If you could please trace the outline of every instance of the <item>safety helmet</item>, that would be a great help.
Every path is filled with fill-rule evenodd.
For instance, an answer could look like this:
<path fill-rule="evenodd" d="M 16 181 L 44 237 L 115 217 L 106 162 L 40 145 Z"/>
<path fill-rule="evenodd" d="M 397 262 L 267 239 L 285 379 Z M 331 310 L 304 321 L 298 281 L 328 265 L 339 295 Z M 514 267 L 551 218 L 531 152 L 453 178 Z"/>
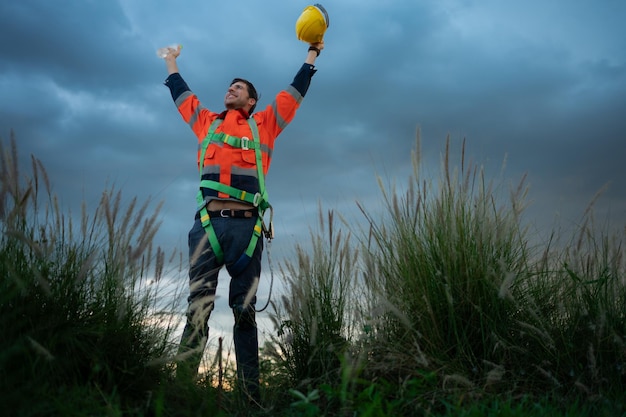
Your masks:
<path fill-rule="evenodd" d="M 296 34 L 298 39 L 308 43 L 317 43 L 322 41 L 326 30 L 329 25 L 329 20 L 327 12 L 321 4 L 315 4 L 306 7 L 299 17 L 296 23 Z"/>

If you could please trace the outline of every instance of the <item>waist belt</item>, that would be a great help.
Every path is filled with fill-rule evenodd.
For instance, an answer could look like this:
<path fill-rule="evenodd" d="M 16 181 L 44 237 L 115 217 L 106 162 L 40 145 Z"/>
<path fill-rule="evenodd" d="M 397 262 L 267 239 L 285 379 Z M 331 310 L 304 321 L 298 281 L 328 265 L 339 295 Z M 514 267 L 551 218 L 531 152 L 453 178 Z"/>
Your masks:
<path fill-rule="evenodd" d="M 210 218 L 222 217 L 223 218 L 250 218 L 258 216 L 258 211 L 257 207 L 252 209 L 225 209 L 213 211 L 206 211 Z M 200 212 L 197 212 L 195 218 L 196 220 L 200 218 Z"/>

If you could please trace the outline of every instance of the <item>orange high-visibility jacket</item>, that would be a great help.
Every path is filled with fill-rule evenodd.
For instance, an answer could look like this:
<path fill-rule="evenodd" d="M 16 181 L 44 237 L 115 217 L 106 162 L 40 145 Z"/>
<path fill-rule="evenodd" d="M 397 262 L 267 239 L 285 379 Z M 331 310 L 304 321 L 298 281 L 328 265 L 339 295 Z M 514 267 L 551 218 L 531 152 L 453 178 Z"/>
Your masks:
<path fill-rule="evenodd" d="M 252 133 L 247 121 L 248 115 L 244 110 L 227 110 L 221 113 L 213 112 L 203 106 L 196 95 L 190 90 L 179 73 L 169 75 L 165 83 L 170 89 L 174 101 L 184 121 L 190 125 L 198 140 L 198 166 L 201 146 L 213 121 L 219 118 L 223 119 L 214 133 L 222 132 L 234 137 L 253 139 Z M 286 90 L 280 91 L 271 103 L 263 110 L 252 115 L 258 127 L 262 156 L 263 173 L 267 175 L 270 165 L 275 139 L 293 119 L 310 84 L 311 78 L 316 71 L 313 65 L 304 64 Z M 255 152 L 252 148 L 244 149 L 221 142 L 211 141 L 206 151 L 201 180 L 212 180 L 254 194 L 260 191 Z M 233 199 L 228 195 L 211 189 L 201 188 L 205 201 L 217 198 L 222 199 Z"/>

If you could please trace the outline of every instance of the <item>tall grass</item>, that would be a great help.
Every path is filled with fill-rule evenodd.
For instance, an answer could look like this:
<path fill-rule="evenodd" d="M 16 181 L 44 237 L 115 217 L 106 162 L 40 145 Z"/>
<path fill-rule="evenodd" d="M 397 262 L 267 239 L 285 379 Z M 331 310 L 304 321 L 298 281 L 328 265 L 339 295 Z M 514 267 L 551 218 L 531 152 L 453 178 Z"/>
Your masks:
<path fill-rule="evenodd" d="M 329 211 L 325 220 L 320 209 L 321 232 L 312 235 L 312 254 L 307 254 L 301 245 L 296 246 L 296 262 L 286 261 L 280 269 L 285 280 L 284 292 L 279 302 L 272 302 L 274 310 L 270 316 L 277 330 L 276 336 L 272 338 L 267 350 L 268 358 L 273 361 L 275 373 L 281 374 L 283 378 L 274 379 L 275 383 L 288 387 L 305 390 L 310 386 L 318 386 L 324 383 L 337 383 L 341 378 L 340 370 L 342 361 L 348 352 L 356 333 L 353 307 L 359 295 L 356 278 L 358 252 L 352 248 L 350 235 L 337 228 L 333 212 Z"/>
<path fill-rule="evenodd" d="M 389 216 L 382 221 L 375 219 L 362 207 L 370 225 L 366 263 L 367 286 L 370 291 L 371 303 L 380 307 L 375 323 L 377 342 L 385 346 L 384 351 L 409 370 L 438 369 L 448 383 L 461 383 L 469 387 L 488 377 L 493 378 L 493 372 L 508 362 L 511 352 L 506 348 L 514 322 L 520 312 L 509 294 L 527 274 L 529 263 L 527 246 L 520 220 L 526 189 L 522 181 L 513 191 L 508 200 L 501 195 L 502 191 L 486 180 L 483 168 L 466 163 L 462 149 L 460 170 L 450 166 L 448 142 L 443 158 L 441 181 L 438 186 L 427 180 L 420 180 L 418 152 L 413 153 L 414 174 L 404 195 L 387 192 L 381 185 Z M 391 372 L 399 370 L 386 366 L 387 360 L 381 360 L 382 367 Z"/>
<path fill-rule="evenodd" d="M 545 250 L 542 258 L 535 266 L 535 271 L 526 282 L 525 300 L 528 318 L 521 336 L 532 355 L 534 368 L 550 382 L 553 388 L 575 392 L 593 399 L 622 394 L 626 380 L 626 346 L 624 342 L 626 335 L 626 264 L 623 254 L 623 234 L 610 229 L 609 224 L 597 225 L 592 215 L 595 198 L 586 211 L 574 234 L 564 242 L 560 242 L 561 236 L 553 236 Z"/>
<path fill-rule="evenodd" d="M 623 339 L 626 332 L 625 309 L 625 267 L 620 236 L 594 228 L 591 208 L 585 212 L 582 223 L 569 243 L 556 245 L 561 236 L 554 236 L 546 248 L 531 245 L 523 217 L 527 192 L 524 180 L 507 190 L 486 181 L 484 169 L 465 162 L 464 144 L 461 152 L 460 169 L 450 167 L 448 140 L 442 163 L 441 181 L 436 185 L 419 179 L 419 153 L 413 153 L 414 177 L 403 195 L 383 193 L 391 216 L 381 223 L 368 216 L 370 226 L 366 264 L 370 296 L 380 307 L 382 312 L 377 323 L 377 348 L 405 368 L 388 367 L 389 361 L 382 357 L 383 366 L 376 373 L 385 375 L 392 371 L 406 376 L 419 369 L 436 370 L 442 388 L 479 392 L 504 392 L 517 395 L 552 392 L 582 394 L 594 399 L 623 389 L 625 353 Z"/>
<path fill-rule="evenodd" d="M 625 380 L 625 269 L 621 236 L 610 229 L 596 230 L 590 205 L 572 239 L 554 233 L 543 248 L 535 236 L 528 236 L 528 220 L 523 218 L 528 190 L 524 177 L 515 185 L 489 181 L 483 167 L 467 162 L 463 143 L 457 167 L 450 159 L 449 139 L 443 154 L 439 182 L 422 178 L 419 144 L 412 156 L 414 170 L 404 193 L 379 181 L 386 217 L 357 202 L 369 226 L 347 236 L 359 236 L 360 248 L 351 237 L 338 246 L 330 229 L 313 237 L 312 256 L 297 248 L 297 263 L 286 262 L 285 279 L 288 292 L 277 304 L 274 318 L 278 336 L 274 341 L 292 384 L 301 391 L 299 405 L 316 405 L 307 409 L 313 415 L 328 413 L 333 399 L 340 410 L 355 409 L 374 415 L 420 415 L 449 409 L 448 398 L 465 399 L 499 396 L 503 398 L 553 398 L 559 408 L 581 401 L 621 399 Z M 349 335 L 340 351 L 328 348 L 344 335 Z M 324 392 L 304 388 L 309 381 L 318 381 Z M 337 297 L 325 296 L 330 284 Z M 331 374 L 341 376 L 334 380 L 319 376 Z M 329 333 L 319 332 L 319 328 L 333 328 Z M 367 401 L 368 406 L 358 408 L 359 401 Z"/>
<path fill-rule="evenodd" d="M 0 403 L 14 415 L 147 415 L 164 416 L 254 415 L 291 416 L 351 415 L 376 416 L 486 415 L 623 415 L 626 349 L 626 267 L 623 252 L 623 231 L 594 221 L 594 199 L 571 235 L 558 228 L 544 244 L 528 234 L 524 212 L 528 190 L 524 178 L 512 185 L 491 181 L 483 167 L 467 162 L 463 143 L 457 167 L 447 141 L 438 182 L 422 175 L 419 144 L 412 156 L 413 172 L 403 192 L 379 182 L 384 205 L 382 214 L 358 202 L 366 227 L 352 227 L 337 213 L 320 209 L 319 228 L 312 229 L 310 245 L 294 243 L 294 258 L 281 263 L 282 293 L 272 301 L 271 319 L 276 330 L 262 349 L 263 408 L 251 410 L 229 391 L 236 382 L 233 364 L 221 362 L 229 356 L 221 351 L 206 361 L 207 372 L 192 387 L 171 377 L 177 341 L 171 338 L 184 309 L 175 303 L 179 297 L 167 288 L 165 277 L 183 271 L 166 269 L 175 260 L 151 244 L 158 228 L 158 206 L 150 202 L 122 204 L 121 192 L 106 190 L 95 210 L 83 206 L 79 217 L 62 212 L 41 162 L 33 157 L 29 175 L 18 170 L 16 145 L 0 146 L 0 325 L 4 335 L 0 340 Z"/>
<path fill-rule="evenodd" d="M 0 343 L 0 365 L 3 375 L 0 381 L 0 393 L 4 407 L 17 415 L 86 415 L 108 409 L 131 409 L 145 405 L 142 400 L 155 391 L 168 373 L 166 358 L 171 350 L 170 338 L 175 322 L 154 318 L 172 303 L 164 300 L 159 292 L 166 262 L 164 251 L 153 247 L 152 241 L 159 227 L 158 216 L 159 206 L 148 201 L 141 205 L 134 199 L 123 209 L 121 193 L 111 189 L 104 192 L 97 208 L 91 209 L 84 204 L 78 221 L 71 213 L 63 214 L 41 161 L 31 156 L 31 173 L 25 173 L 20 170 L 15 139 L 12 135 L 10 148 L 0 145 L 0 229 L 0 321 L 3 334 Z M 67 404 L 75 408 L 66 411 Z"/>

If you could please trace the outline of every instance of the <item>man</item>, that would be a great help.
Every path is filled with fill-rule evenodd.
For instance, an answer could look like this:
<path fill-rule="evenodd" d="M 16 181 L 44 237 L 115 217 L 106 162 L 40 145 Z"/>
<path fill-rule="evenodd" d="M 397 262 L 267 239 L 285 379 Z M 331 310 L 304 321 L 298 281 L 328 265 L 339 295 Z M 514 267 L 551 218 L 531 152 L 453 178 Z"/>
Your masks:
<path fill-rule="evenodd" d="M 259 401 L 258 336 L 255 317 L 256 290 L 261 270 L 261 255 L 263 248 L 261 229 L 270 235 L 261 216 L 269 205 L 264 187 L 264 177 L 269 168 L 275 139 L 293 119 L 316 71 L 314 64 L 325 44 L 321 42 L 311 43 L 304 63 L 287 89 L 278 93 L 271 104 L 263 110 L 253 114 L 258 98 L 256 90 L 249 81 L 236 77 L 227 90 L 224 100 L 225 111 L 215 113 L 204 107 L 191 91 L 179 73 L 177 63 L 181 48 L 169 48 L 165 60 L 169 76 L 165 82 L 180 113 L 196 135 L 199 144 L 198 159 L 201 179 L 197 214 L 188 238 L 190 263 L 187 319 L 179 347 L 180 360 L 177 371 L 178 377 L 191 379 L 195 377 L 208 337 L 208 319 L 213 309 L 219 269 L 225 265 L 230 276 L 229 305 L 233 311 L 235 322 L 233 332 L 239 382 L 251 399 Z"/>

